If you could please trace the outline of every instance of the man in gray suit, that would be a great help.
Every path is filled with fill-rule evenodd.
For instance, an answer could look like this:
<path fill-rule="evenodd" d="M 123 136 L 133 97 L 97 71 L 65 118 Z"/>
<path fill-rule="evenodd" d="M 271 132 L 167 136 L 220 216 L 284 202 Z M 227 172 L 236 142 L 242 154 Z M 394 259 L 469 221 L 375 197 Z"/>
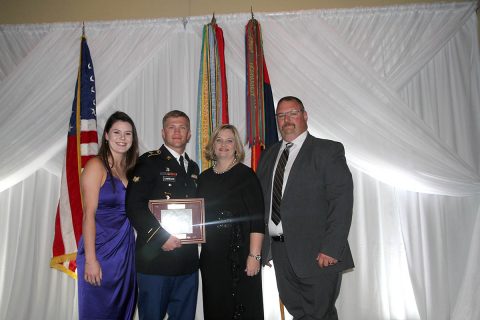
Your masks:
<path fill-rule="evenodd" d="M 263 264 L 268 266 L 273 259 L 280 298 L 294 319 L 338 319 L 335 305 L 340 289 L 342 271 L 355 267 L 347 239 L 351 223 L 353 203 L 353 184 L 351 174 L 346 162 L 344 149 L 342 143 L 317 138 L 310 135 L 307 130 L 308 115 L 300 99 L 288 95 L 278 102 L 276 113 L 277 123 L 283 140 L 272 146 L 262 153 L 257 172 L 262 186 L 265 202 L 265 215 L 266 231 L 262 251 Z"/>

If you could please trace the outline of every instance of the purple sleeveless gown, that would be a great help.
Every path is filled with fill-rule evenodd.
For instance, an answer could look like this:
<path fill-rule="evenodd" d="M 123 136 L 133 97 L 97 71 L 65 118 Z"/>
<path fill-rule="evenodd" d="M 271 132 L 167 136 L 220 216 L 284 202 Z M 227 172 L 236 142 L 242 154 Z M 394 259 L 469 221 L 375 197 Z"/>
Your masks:
<path fill-rule="evenodd" d="M 102 270 L 102 279 L 101 286 L 92 286 L 84 280 L 85 260 L 84 244 L 83 237 L 80 239 L 77 257 L 79 319 L 132 319 L 136 308 L 137 289 L 135 267 L 135 238 L 133 229 L 125 213 L 125 195 L 126 189 L 121 181 L 114 177 L 115 193 L 112 187 L 112 177 L 107 174 L 107 178 L 100 190 L 98 207 L 96 213 L 96 254 Z"/>

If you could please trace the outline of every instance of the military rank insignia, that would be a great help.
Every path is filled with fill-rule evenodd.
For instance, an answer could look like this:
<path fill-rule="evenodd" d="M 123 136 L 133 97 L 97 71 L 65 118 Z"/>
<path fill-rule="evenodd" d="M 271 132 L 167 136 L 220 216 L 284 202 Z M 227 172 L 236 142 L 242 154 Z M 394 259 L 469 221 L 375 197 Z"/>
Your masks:
<path fill-rule="evenodd" d="M 140 177 L 138 176 L 134 176 L 132 180 L 135 184 L 137 182 L 140 181 Z"/>
<path fill-rule="evenodd" d="M 150 151 L 149 150 L 148 157 L 154 156 L 157 156 L 161 154 L 161 150 L 159 148 L 158 150 Z"/>

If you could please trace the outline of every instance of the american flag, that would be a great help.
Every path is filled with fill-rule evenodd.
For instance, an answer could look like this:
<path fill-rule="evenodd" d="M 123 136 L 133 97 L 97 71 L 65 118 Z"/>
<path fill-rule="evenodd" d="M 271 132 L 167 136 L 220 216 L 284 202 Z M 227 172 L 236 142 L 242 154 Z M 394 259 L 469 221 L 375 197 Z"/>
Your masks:
<path fill-rule="evenodd" d="M 97 134 L 95 81 L 92 61 L 86 38 L 82 35 L 80 54 L 80 60 L 71 115 L 69 125 L 65 163 L 63 169 L 60 196 L 55 219 L 55 233 L 53 245 L 53 255 L 50 266 L 64 272 L 75 279 L 77 244 L 82 233 L 82 220 L 83 214 L 80 187 L 80 175 L 87 161 L 98 153 L 98 138 Z"/>

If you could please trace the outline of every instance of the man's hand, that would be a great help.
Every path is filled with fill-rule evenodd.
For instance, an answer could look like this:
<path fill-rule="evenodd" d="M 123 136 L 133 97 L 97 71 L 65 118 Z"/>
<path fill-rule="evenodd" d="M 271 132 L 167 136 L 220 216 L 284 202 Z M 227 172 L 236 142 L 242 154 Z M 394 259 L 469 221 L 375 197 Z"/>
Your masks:
<path fill-rule="evenodd" d="M 162 247 L 163 250 L 166 251 L 171 251 L 182 246 L 181 241 L 177 238 L 175 236 L 171 235 L 167 241 L 166 241 Z"/>
<path fill-rule="evenodd" d="M 322 268 L 334 265 L 339 261 L 335 259 L 322 253 L 319 253 L 316 259 L 320 268 Z"/>

